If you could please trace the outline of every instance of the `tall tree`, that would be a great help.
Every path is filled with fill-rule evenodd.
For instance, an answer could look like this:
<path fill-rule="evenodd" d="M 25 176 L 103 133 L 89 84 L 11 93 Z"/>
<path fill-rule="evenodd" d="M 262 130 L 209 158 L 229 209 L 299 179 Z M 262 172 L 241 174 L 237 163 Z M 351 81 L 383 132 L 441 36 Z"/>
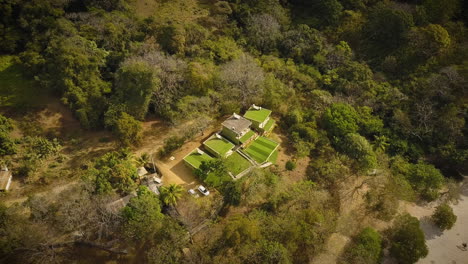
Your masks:
<path fill-rule="evenodd" d="M 182 195 L 183 191 L 183 187 L 177 184 L 170 184 L 169 186 L 160 188 L 160 198 L 163 204 L 166 205 L 175 206 Z"/>

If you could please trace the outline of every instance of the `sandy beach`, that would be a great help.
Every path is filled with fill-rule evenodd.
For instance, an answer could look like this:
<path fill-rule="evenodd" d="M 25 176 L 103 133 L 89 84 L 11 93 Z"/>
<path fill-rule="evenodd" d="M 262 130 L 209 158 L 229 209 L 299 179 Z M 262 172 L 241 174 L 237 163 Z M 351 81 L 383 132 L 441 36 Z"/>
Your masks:
<path fill-rule="evenodd" d="M 417 262 L 419 264 L 468 264 L 468 251 L 463 251 L 462 243 L 468 243 L 468 230 L 467 226 L 468 220 L 468 177 L 465 177 L 464 183 L 462 187 L 461 197 L 457 204 L 451 204 L 455 214 L 457 215 L 457 221 L 452 229 L 442 232 L 430 221 L 430 217 L 435 208 L 435 205 L 422 207 L 414 205 L 407 208 L 408 212 L 414 216 L 419 218 L 421 222 L 421 227 L 425 233 L 427 245 L 429 249 L 429 253 L 427 257 Z"/>

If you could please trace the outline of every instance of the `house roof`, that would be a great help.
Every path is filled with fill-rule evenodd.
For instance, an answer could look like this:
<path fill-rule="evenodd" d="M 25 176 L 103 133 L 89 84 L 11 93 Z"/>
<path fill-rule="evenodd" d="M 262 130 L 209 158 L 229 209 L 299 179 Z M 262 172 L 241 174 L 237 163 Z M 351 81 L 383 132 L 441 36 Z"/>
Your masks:
<path fill-rule="evenodd" d="M 213 158 L 204 152 L 198 149 L 195 150 L 185 157 L 184 156 L 184 161 L 186 162 L 194 168 L 196 169 L 199 168 L 199 167 L 203 161 L 206 161 L 207 162 L 213 159 Z"/>
<path fill-rule="evenodd" d="M 261 123 L 265 121 L 270 115 L 272 111 L 264 108 L 253 106 L 249 108 L 244 115 L 245 118 Z"/>
<path fill-rule="evenodd" d="M 216 136 L 213 136 L 204 142 L 203 145 L 208 148 L 222 156 L 226 155 L 230 150 L 234 148 L 234 144 L 222 137 L 217 134 L 214 135 Z"/>
<path fill-rule="evenodd" d="M 227 119 L 222 123 L 222 125 L 231 130 L 237 134 L 241 134 L 244 130 L 249 128 L 252 123 L 250 121 L 243 117 L 234 113 L 234 114 Z"/>
<path fill-rule="evenodd" d="M 11 176 L 11 172 L 9 171 L 2 171 L 4 170 L 0 171 L 0 190 L 6 190 L 7 186 Z"/>

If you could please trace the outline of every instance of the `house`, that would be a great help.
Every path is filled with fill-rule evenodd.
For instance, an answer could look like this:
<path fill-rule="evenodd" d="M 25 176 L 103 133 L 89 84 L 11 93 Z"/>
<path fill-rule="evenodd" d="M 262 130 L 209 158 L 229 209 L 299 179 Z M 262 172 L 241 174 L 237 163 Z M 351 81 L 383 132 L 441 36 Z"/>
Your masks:
<path fill-rule="evenodd" d="M 223 137 L 220 134 L 216 133 L 213 135 L 204 142 L 203 143 L 204 149 L 212 155 L 219 158 L 225 158 L 232 154 L 232 149 L 236 146 L 228 140 Z"/>
<path fill-rule="evenodd" d="M 10 187 L 12 179 L 12 175 L 11 171 L 9 171 L 7 167 L 5 167 L 0 170 L 0 191 L 8 191 Z"/>
<path fill-rule="evenodd" d="M 267 134 L 272 131 L 273 128 L 275 124 L 275 122 L 270 116 L 272 112 L 272 111 L 253 104 L 246 112 L 244 115 L 244 117 L 252 122 L 252 127 L 260 133 L 263 134 Z"/>
<path fill-rule="evenodd" d="M 192 168 L 194 169 L 198 169 L 203 161 L 207 162 L 214 159 L 212 157 L 198 148 L 183 158 L 184 162 Z"/>
<path fill-rule="evenodd" d="M 220 134 L 232 142 L 237 145 L 242 145 L 246 143 L 254 138 L 255 134 L 250 128 L 252 122 L 245 118 L 235 113 L 227 119 L 222 123 L 222 129 Z"/>

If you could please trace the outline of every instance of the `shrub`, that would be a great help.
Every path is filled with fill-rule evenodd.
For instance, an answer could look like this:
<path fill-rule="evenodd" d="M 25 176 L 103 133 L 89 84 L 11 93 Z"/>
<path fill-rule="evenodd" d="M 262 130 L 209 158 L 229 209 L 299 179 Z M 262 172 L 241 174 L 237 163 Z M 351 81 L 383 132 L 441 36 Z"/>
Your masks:
<path fill-rule="evenodd" d="M 391 229 L 390 242 L 390 254 L 397 259 L 398 259 L 399 263 L 405 264 L 409 264 L 417 262 L 421 258 L 425 257 L 428 253 L 428 249 L 425 243 L 425 239 L 424 234 L 420 227 L 418 219 L 408 214 L 406 214 L 399 217 L 396 221 L 395 226 Z"/>
<path fill-rule="evenodd" d="M 295 162 L 291 161 L 287 161 L 285 165 L 285 168 L 290 171 L 294 170 L 296 167 L 297 166 Z"/>
<path fill-rule="evenodd" d="M 341 262 L 344 263 L 369 263 L 367 264 L 375 263 L 379 263 L 380 261 L 382 250 L 382 240 L 381 236 L 377 231 L 369 227 L 362 230 L 358 236 L 354 239 L 350 247 L 348 247 Z"/>
<path fill-rule="evenodd" d="M 447 204 L 440 204 L 436 209 L 432 217 L 433 222 L 441 229 L 444 230 L 450 230 L 453 226 L 457 220 L 457 216 L 453 213 L 453 209 Z"/>
<path fill-rule="evenodd" d="M 163 147 L 159 150 L 158 155 L 161 157 L 166 157 L 170 155 L 171 153 L 179 148 L 184 144 L 185 140 L 185 138 L 184 137 L 174 136 L 170 136 L 165 142 Z"/>

